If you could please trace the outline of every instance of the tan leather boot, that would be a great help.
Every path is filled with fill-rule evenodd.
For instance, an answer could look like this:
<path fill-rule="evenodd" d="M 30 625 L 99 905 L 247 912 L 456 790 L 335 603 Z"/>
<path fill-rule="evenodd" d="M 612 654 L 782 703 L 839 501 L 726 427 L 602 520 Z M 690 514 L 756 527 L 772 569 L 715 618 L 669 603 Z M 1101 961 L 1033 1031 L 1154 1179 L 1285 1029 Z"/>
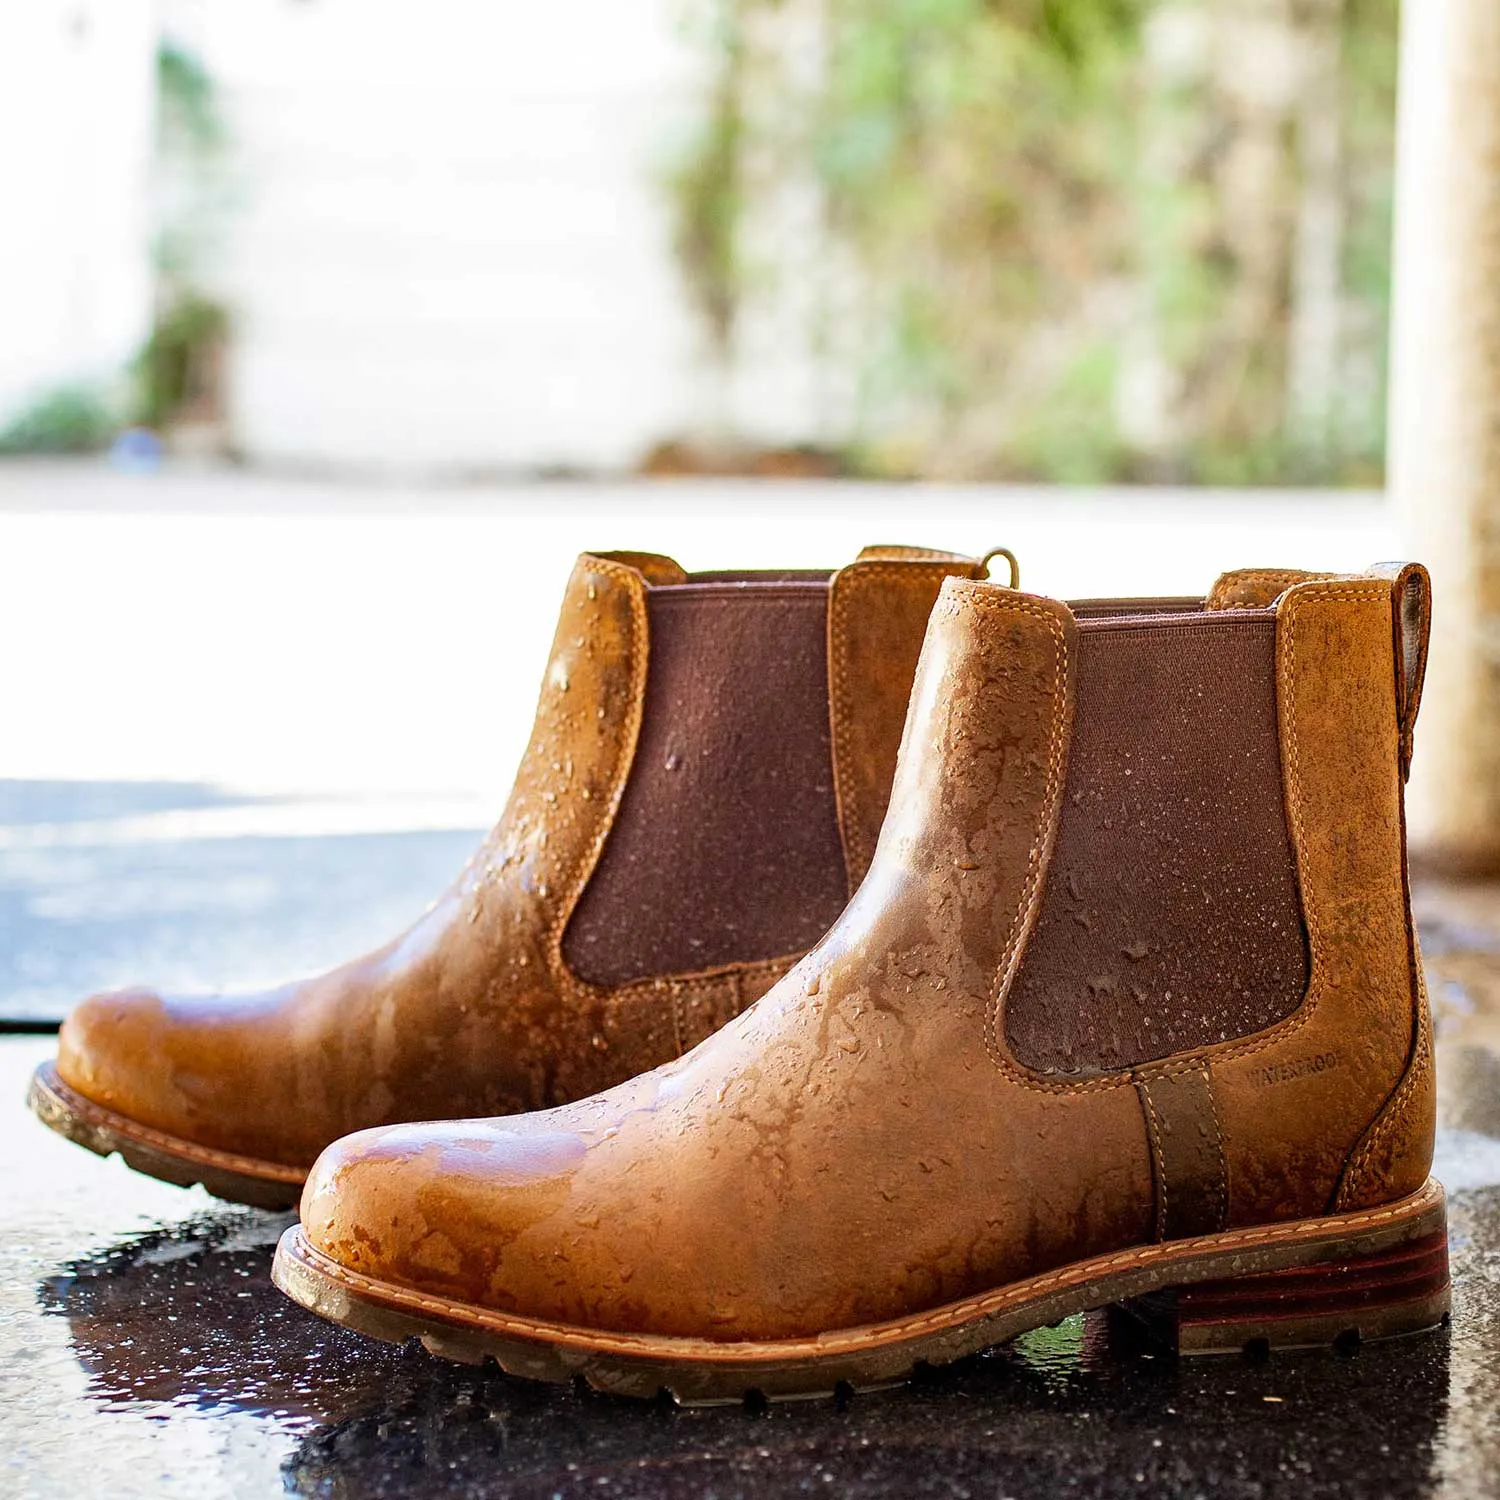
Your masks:
<path fill-rule="evenodd" d="M 89 998 L 64 1023 L 57 1062 L 38 1070 L 30 1100 L 43 1120 L 83 1145 L 174 1183 L 201 1183 L 217 1196 L 269 1206 L 292 1206 L 315 1156 L 336 1137 L 377 1123 L 526 1111 L 581 1098 L 678 1056 L 761 995 L 834 920 L 866 870 L 885 809 L 910 685 L 930 609 L 947 575 L 983 576 L 982 562 L 919 549 L 871 548 L 839 573 L 687 574 L 669 559 L 637 554 L 583 555 L 568 586 L 529 748 L 504 817 L 453 886 L 411 930 L 378 952 L 320 977 L 252 997 L 168 998 L 142 989 Z"/>
<path fill-rule="evenodd" d="M 751 1009 L 678 1061 L 592 1099 L 519 1118 L 374 1130 L 333 1145 L 318 1162 L 275 1264 L 278 1283 L 304 1306 L 380 1337 L 420 1336 L 436 1352 L 643 1396 L 666 1388 L 685 1400 L 806 1393 L 883 1382 L 1086 1309 L 1143 1298 L 1182 1350 L 1318 1342 L 1415 1330 L 1442 1320 L 1448 1296 L 1443 1190 L 1428 1177 L 1434 1130 L 1433 1049 L 1405 882 L 1402 785 L 1426 648 L 1426 576 L 1413 567 L 1345 579 L 1251 572 L 1223 578 L 1206 601 L 1066 605 L 979 582 L 945 583 L 919 666 L 892 800 L 868 878 L 825 940 Z"/>

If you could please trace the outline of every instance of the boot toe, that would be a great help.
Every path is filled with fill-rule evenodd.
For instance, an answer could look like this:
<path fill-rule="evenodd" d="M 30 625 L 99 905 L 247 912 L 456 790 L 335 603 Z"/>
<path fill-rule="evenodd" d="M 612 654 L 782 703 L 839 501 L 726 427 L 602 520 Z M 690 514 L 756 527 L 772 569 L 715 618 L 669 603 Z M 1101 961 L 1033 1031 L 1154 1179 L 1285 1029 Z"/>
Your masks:
<path fill-rule="evenodd" d="M 289 1064 L 285 1039 L 288 1028 L 277 1019 L 291 990 L 244 996 L 166 996 L 148 988 L 99 993 L 80 1003 L 65 1020 L 58 1040 L 57 1075 L 68 1089 L 126 1121 L 165 1134 L 182 1143 L 275 1164 L 306 1165 L 331 1135 L 316 1117 L 296 1107 L 296 1072 Z"/>
<path fill-rule="evenodd" d="M 163 1037 L 168 1018 L 166 1001 L 152 989 L 136 988 L 95 994 L 76 1006 L 65 1020 L 60 1031 L 57 1070 L 64 1084 L 89 1100 L 126 1117 L 163 1129 L 171 1129 L 178 1112 L 170 1106 L 170 1082 L 165 1075 Z"/>
<path fill-rule="evenodd" d="M 541 1269 L 556 1262 L 558 1240 L 572 1224 L 568 1208 L 573 1178 L 588 1149 L 582 1136 L 570 1130 L 550 1128 L 544 1115 L 498 1120 L 391 1126 L 362 1131 L 334 1143 L 321 1154 L 309 1175 L 300 1207 L 306 1242 L 344 1268 L 378 1281 L 497 1310 L 546 1317 L 559 1315 L 558 1285 Z"/>

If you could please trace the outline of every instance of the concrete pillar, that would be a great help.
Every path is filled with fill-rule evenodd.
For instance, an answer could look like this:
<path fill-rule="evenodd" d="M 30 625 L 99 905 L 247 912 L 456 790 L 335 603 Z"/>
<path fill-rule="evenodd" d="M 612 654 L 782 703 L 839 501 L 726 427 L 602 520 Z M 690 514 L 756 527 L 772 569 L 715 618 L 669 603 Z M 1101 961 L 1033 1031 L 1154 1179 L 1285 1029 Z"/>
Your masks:
<path fill-rule="evenodd" d="M 1390 479 L 1410 556 L 1428 563 L 1434 575 L 1434 635 L 1409 802 L 1413 849 L 1451 867 L 1500 869 L 1500 4 L 1495 0 L 1405 0 L 1402 26 Z"/>

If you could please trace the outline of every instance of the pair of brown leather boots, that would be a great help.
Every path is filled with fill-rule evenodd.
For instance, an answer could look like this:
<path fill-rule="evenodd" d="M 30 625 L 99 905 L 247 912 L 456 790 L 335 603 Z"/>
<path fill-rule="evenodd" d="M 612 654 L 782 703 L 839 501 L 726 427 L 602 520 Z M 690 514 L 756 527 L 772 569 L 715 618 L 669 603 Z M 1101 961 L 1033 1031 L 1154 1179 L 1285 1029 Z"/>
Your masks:
<path fill-rule="evenodd" d="M 1406 882 L 1402 796 L 1427 647 L 1429 583 L 1416 565 L 1341 577 L 1256 569 L 1224 575 L 1205 598 L 1057 602 L 987 581 L 984 562 L 912 548 L 872 548 L 837 574 L 688 574 L 661 556 L 584 555 L 569 584 L 530 744 L 505 816 L 452 888 L 407 935 L 329 975 L 259 996 L 182 1001 L 140 990 L 94 997 L 75 1010 L 31 1100 L 53 1128 L 153 1175 L 254 1204 L 302 1207 L 275 1260 L 276 1282 L 301 1304 L 350 1327 L 538 1378 L 694 1401 L 880 1384 L 1084 1309 L 1126 1303 L 1186 1352 L 1415 1332 L 1445 1318 L 1448 1294 L 1444 1197 L 1429 1173 L 1435 1124 L 1431 1031 Z"/>

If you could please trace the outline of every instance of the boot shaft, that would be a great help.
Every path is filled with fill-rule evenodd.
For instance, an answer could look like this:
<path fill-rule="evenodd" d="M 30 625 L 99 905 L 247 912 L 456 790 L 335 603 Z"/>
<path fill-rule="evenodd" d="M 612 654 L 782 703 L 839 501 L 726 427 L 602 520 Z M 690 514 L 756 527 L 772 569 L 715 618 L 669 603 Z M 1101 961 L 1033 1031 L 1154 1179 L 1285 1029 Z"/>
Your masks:
<path fill-rule="evenodd" d="M 241 1201 L 286 1207 L 311 1160 L 339 1135 L 396 1121 L 503 1115 L 575 1101 L 674 1059 L 761 996 L 835 918 L 861 874 L 885 807 L 909 687 L 932 602 L 947 575 L 983 576 L 982 564 L 947 554 L 880 548 L 836 574 L 689 575 L 668 559 L 639 553 L 581 557 L 565 594 L 528 747 L 503 816 L 452 886 L 405 932 L 381 948 L 312 978 L 232 1000 L 136 989 L 93 996 L 73 1011 L 61 1034 L 58 1062 L 37 1079 L 36 1108 L 61 1130 L 172 1181 L 200 1182 Z"/>
<path fill-rule="evenodd" d="M 965 922 L 965 955 L 992 975 L 989 1042 L 994 1062 L 1025 1090 L 1057 1100 L 1131 1089 L 1138 1095 L 1156 1187 L 1156 1234 L 1164 1239 L 1390 1201 L 1420 1188 L 1430 1165 L 1434 1121 L 1430 1029 L 1406 881 L 1402 788 L 1425 655 L 1427 592 L 1420 568 L 1349 578 L 1260 573 L 1227 575 L 1206 601 L 1100 602 L 1078 608 L 1018 598 L 997 611 L 994 590 L 958 583 L 944 589 L 919 672 L 884 859 L 909 871 L 933 842 L 1017 847 L 1014 830 L 976 825 L 943 778 L 966 781 L 969 806 L 998 797 L 1027 834 L 1025 864 L 995 885 L 1020 891 L 981 925 Z M 974 697 L 985 677 L 1007 683 L 1004 708 Z M 1018 770 L 975 745 L 1009 743 L 1026 763 Z M 948 874 L 961 888 L 990 862 L 979 859 Z"/>

